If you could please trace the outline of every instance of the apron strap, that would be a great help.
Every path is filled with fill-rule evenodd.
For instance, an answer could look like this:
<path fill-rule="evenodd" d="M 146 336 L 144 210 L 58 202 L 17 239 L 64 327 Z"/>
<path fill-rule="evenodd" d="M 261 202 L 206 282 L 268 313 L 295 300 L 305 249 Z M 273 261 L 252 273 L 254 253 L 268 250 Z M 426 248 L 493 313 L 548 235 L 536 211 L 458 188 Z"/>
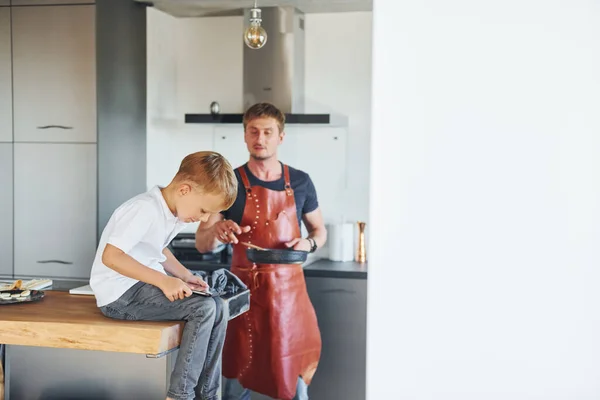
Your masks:
<path fill-rule="evenodd" d="M 288 165 L 283 164 L 285 165 L 283 166 L 284 172 L 285 190 L 288 196 L 289 196 L 293 195 L 293 191 L 291 187 L 291 183 L 290 178 L 289 169 Z"/>
<path fill-rule="evenodd" d="M 245 170 L 244 166 L 241 166 L 237 169 L 240 174 L 242 181 L 247 192 L 249 192 L 251 187 L 248 177 Z"/>

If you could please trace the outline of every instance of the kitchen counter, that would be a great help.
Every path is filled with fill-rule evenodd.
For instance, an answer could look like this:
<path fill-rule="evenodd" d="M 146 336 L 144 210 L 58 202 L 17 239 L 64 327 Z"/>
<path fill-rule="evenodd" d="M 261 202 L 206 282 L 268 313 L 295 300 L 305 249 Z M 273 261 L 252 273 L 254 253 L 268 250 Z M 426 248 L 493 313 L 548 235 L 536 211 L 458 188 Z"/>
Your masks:
<path fill-rule="evenodd" d="M 48 348 L 37 345 L 21 346 L 7 346 L 7 366 L 10 366 L 8 380 L 12 381 L 12 392 L 16 398 L 40 400 L 34 394 L 52 389 L 52 385 L 58 385 L 57 394 L 54 398 L 84 398 L 91 385 L 107 399 L 129 400 L 145 392 L 147 399 L 160 399 L 160 394 L 165 392 L 177 350 L 160 357 L 149 355 L 119 352 Z M 320 366 L 311 386 L 312 397 L 319 399 L 324 398 L 354 400 L 364 399 L 365 392 L 366 356 L 366 305 L 368 265 L 352 262 L 337 262 L 321 259 L 304 266 L 308 292 L 317 314 L 323 342 Z M 66 297 L 94 306 L 82 314 L 91 314 L 87 318 L 93 318 L 100 313 L 93 304 L 94 296 L 79 296 L 53 292 L 67 292 L 72 288 L 88 285 L 89 281 L 63 280 L 53 280 L 52 287 L 43 289 L 48 295 L 42 302 Z M 210 271 L 230 266 L 219 263 L 189 263 L 183 262 L 189 269 Z M 26 315 L 33 309 L 24 304 L 16 306 L 14 313 Z M 53 368 L 57 359 L 66 361 L 66 367 L 59 369 Z M 57 303 L 54 315 L 62 315 L 65 307 Z M 106 322 L 133 326 L 139 322 L 107 321 Z M 64 337 L 66 347 L 78 348 L 79 344 L 69 344 L 69 337 Z M 28 327 L 24 335 L 43 334 Z M 106 381 L 121 382 L 119 386 L 105 386 Z M 102 365 L 102 374 L 91 364 Z M 118 330 L 106 336 L 119 336 Z M 22 336 L 18 329 L 11 336 Z M 81 336 L 86 337 L 87 330 L 81 330 Z M 0 317 L 0 326 L 4 324 L 4 317 Z M 0 344 L 3 339 L 0 333 Z M 140 346 L 132 342 L 132 346 Z"/>
<path fill-rule="evenodd" d="M 315 261 L 304 267 L 305 278 L 334 278 L 357 279 L 367 279 L 368 275 L 368 263 L 363 264 L 355 262 L 336 262 L 325 259 L 321 259 Z M 83 286 L 88 285 L 90 281 L 76 280 L 64 280 L 54 279 L 51 287 L 42 290 L 47 290 L 67 292 L 71 289 Z M 182 263 L 193 270 L 201 270 L 210 271 L 222 268 L 231 268 L 227 265 L 216 263 L 187 263 Z"/>
<path fill-rule="evenodd" d="M 152 322 L 115 320 L 104 317 L 97 307 L 93 296 L 70 295 L 64 291 L 73 286 L 80 286 L 81 282 L 69 281 L 54 281 L 55 290 L 45 290 L 45 298 L 39 302 L 0 306 L 0 343 L 5 344 L 5 382 L 6 398 L 25 400 L 92 398 L 96 399 L 127 400 L 138 398 L 153 400 L 164 399 L 180 341 L 184 323 L 179 321 Z"/>
<path fill-rule="evenodd" d="M 347 278 L 354 279 L 367 279 L 368 273 L 368 263 L 363 264 L 355 262 L 337 262 L 324 259 L 318 259 L 304 266 L 304 271 L 305 277 Z M 192 270 L 198 270 L 211 271 L 222 268 L 230 269 L 230 265 L 212 262 L 181 261 L 183 265 Z"/>
<path fill-rule="evenodd" d="M 78 296 L 56 291 L 47 291 L 44 299 L 38 302 L 2 306 L 0 317 L 0 344 L 80 349 L 85 350 L 123 352 L 157 355 L 178 347 L 184 322 L 139 322 L 134 323 L 106 318 L 97 307 L 93 296 Z"/>
<path fill-rule="evenodd" d="M 322 259 L 314 262 L 304 267 L 304 272 L 306 277 L 344 278 L 355 279 L 367 279 L 368 273 L 368 263 L 363 264 L 355 262 L 338 262 Z"/>

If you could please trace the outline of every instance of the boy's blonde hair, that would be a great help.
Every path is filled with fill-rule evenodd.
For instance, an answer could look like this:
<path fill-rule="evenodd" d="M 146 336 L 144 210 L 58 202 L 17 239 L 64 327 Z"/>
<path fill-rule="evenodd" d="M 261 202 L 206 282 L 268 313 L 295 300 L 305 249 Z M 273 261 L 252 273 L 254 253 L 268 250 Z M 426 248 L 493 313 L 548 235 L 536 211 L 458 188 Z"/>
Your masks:
<path fill-rule="evenodd" d="M 174 180 L 179 183 L 189 183 L 196 188 L 206 193 L 215 194 L 222 194 L 224 198 L 224 209 L 228 209 L 234 202 L 237 196 L 238 186 L 237 178 L 231 165 L 221 154 L 211 151 L 202 151 L 190 154 L 183 159 Z"/>

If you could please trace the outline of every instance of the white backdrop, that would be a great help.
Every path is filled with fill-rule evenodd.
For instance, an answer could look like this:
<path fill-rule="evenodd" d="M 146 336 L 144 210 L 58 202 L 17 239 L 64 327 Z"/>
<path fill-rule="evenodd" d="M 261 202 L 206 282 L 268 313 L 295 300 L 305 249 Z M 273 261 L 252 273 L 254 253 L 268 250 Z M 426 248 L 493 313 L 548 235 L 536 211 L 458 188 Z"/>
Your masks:
<path fill-rule="evenodd" d="M 492 1 L 468 0 L 374 0 L 373 45 L 373 95 L 370 216 L 371 226 L 369 277 L 368 399 L 453 400 L 600 399 L 600 2 L 575 0 L 518 0 Z"/>

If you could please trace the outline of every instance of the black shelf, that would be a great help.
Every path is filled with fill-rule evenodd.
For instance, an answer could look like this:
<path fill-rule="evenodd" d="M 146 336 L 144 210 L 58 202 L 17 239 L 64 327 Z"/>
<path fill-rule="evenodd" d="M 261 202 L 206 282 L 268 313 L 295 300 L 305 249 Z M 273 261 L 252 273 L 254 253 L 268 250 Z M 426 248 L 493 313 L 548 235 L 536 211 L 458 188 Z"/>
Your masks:
<path fill-rule="evenodd" d="M 209 123 L 232 124 L 241 124 L 243 120 L 243 114 L 185 114 L 185 123 Z M 285 114 L 286 118 L 286 123 L 293 124 L 330 124 L 330 114 Z"/>

